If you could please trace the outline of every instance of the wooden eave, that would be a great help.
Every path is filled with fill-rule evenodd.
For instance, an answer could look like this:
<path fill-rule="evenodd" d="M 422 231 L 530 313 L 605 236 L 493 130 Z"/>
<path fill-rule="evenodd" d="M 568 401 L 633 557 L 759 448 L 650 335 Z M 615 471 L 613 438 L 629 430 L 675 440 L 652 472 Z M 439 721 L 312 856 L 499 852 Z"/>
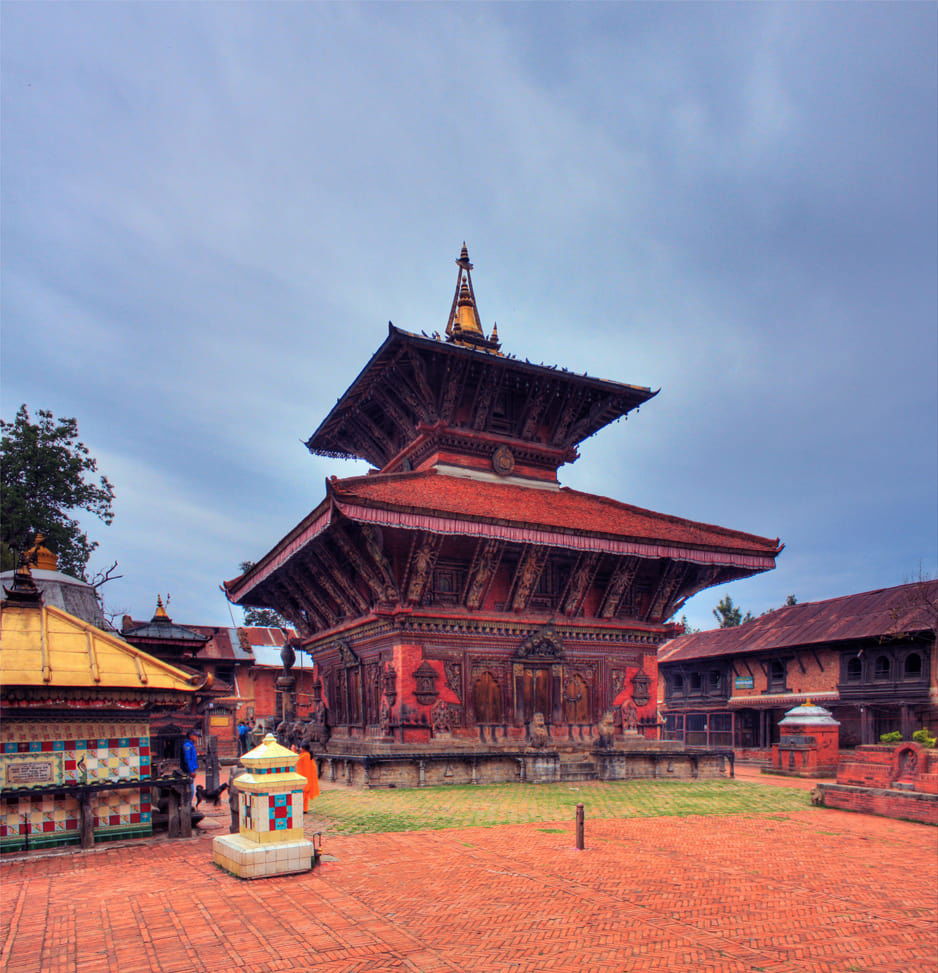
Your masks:
<path fill-rule="evenodd" d="M 547 382 L 555 389 L 554 396 L 569 395 L 576 390 L 588 397 L 594 397 L 592 411 L 572 416 L 554 446 L 571 447 L 658 394 L 649 388 L 606 380 L 460 346 L 415 335 L 389 325 L 389 335 L 305 444 L 313 454 L 341 458 L 362 457 L 380 469 L 407 445 L 405 435 L 394 443 L 396 425 L 393 412 L 404 413 L 409 425 L 450 419 L 439 415 L 436 401 L 429 401 L 416 389 L 411 388 L 408 397 L 418 403 L 418 407 L 398 403 L 394 409 L 386 410 L 378 406 L 375 415 L 368 416 L 367 403 L 381 389 L 386 370 L 396 367 L 408 348 L 440 358 L 448 357 L 498 373 L 524 377 L 536 382 Z M 382 431 L 393 439 L 390 445 L 381 442 Z M 391 428 L 381 424 L 390 415 Z M 391 394 L 393 386 L 389 385 L 386 393 Z"/>

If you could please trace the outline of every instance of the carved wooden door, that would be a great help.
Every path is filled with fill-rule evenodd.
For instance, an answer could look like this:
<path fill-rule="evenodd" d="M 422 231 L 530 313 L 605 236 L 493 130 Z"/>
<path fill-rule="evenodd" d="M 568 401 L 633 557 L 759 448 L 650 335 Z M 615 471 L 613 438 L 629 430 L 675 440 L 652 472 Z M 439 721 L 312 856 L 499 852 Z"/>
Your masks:
<path fill-rule="evenodd" d="M 589 693 L 589 689 L 584 679 L 576 674 L 571 674 L 564 680 L 563 701 L 564 722 L 568 723 L 579 724 L 591 723 L 591 719 Z"/>
<path fill-rule="evenodd" d="M 498 683 L 492 674 L 486 671 L 481 674 L 475 682 L 473 689 L 473 704 L 476 722 L 481 724 L 503 723 L 501 699 L 501 690 Z"/>
<path fill-rule="evenodd" d="M 544 716 L 545 721 L 551 722 L 553 711 L 551 695 L 551 671 L 549 666 L 543 667 L 527 667 L 524 672 L 523 687 L 523 701 L 522 710 L 525 722 L 529 722 L 533 717 L 534 713 L 539 712 Z"/>

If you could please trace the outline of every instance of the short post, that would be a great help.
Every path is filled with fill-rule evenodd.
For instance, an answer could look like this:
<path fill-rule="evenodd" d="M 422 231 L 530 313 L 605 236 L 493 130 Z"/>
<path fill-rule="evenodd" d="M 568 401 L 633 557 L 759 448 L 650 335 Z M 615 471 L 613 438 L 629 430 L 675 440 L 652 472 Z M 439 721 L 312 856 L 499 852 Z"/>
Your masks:
<path fill-rule="evenodd" d="M 584 840 L 585 822 L 584 804 L 580 803 L 576 805 L 576 849 L 583 850 L 585 846 Z"/>
<path fill-rule="evenodd" d="M 219 785 L 219 763 L 217 749 L 217 738 L 210 734 L 206 737 L 206 781 L 205 786 L 206 790 L 211 791 L 217 789 Z"/>

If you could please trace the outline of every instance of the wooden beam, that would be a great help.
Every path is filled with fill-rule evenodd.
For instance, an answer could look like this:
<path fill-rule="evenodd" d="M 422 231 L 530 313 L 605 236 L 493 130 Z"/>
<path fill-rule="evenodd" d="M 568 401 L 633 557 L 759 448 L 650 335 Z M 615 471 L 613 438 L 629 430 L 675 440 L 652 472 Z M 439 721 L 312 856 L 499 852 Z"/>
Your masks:
<path fill-rule="evenodd" d="M 466 584 L 463 600 L 466 606 L 471 609 L 477 609 L 481 607 L 485 594 L 496 571 L 505 547 L 505 543 L 495 540 L 481 540 L 477 546 Z"/>
<path fill-rule="evenodd" d="M 291 562 L 286 566 L 284 580 L 289 580 L 301 592 L 303 596 L 326 621 L 328 627 L 335 625 L 338 620 L 338 613 L 330 606 L 328 602 L 310 581 L 302 572 L 297 564 Z"/>
<path fill-rule="evenodd" d="M 379 573 L 385 588 L 386 600 L 400 599 L 400 592 L 389 563 L 381 548 L 379 539 L 380 535 L 377 528 L 369 524 L 361 524 L 360 529 L 364 543 L 365 550 Z"/>
<path fill-rule="evenodd" d="M 414 537 L 409 561 L 405 586 L 406 596 L 406 601 L 411 604 L 417 605 L 421 604 L 436 561 L 443 537 L 425 532 L 420 532 Z"/>
<path fill-rule="evenodd" d="M 440 406 L 439 410 L 441 418 L 448 424 L 455 424 L 457 407 L 461 398 L 466 373 L 469 367 L 469 361 L 453 356 L 448 359 L 441 387 Z"/>
<path fill-rule="evenodd" d="M 600 559 L 600 555 L 591 552 L 581 554 L 567 584 L 567 588 L 561 601 L 563 614 L 573 617 L 579 614 Z"/>
<path fill-rule="evenodd" d="M 542 548 L 531 545 L 526 545 L 519 560 L 512 586 L 511 609 L 516 612 L 526 610 L 528 603 L 546 564 L 549 552 L 547 548 Z"/>
<path fill-rule="evenodd" d="M 524 416 L 520 434 L 520 438 L 527 440 L 532 439 L 536 433 L 538 424 L 550 396 L 550 383 L 544 380 L 537 383 L 533 397 L 529 399 L 527 408 Z"/>
<path fill-rule="evenodd" d="M 634 582 L 639 566 L 639 559 L 635 557 L 618 558 L 604 595 L 600 610 L 600 618 L 613 618 L 618 612 L 623 594 Z"/>
<path fill-rule="evenodd" d="M 473 406 L 472 425 L 475 430 L 483 430 L 486 426 L 499 386 L 497 379 L 493 378 L 483 379 L 480 385 Z"/>
<path fill-rule="evenodd" d="M 811 651 L 815 661 L 817 664 L 820 672 L 825 672 L 825 668 L 816 650 L 812 649 Z"/>
<path fill-rule="evenodd" d="M 331 536 L 346 557 L 354 566 L 372 592 L 377 601 L 395 600 L 397 596 L 396 589 L 392 590 L 389 595 L 387 585 L 380 572 L 370 559 L 364 556 L 354 542 L 350 538 L 342 525 L 334 525 Z"/>
<path fill-rule="evenodd" d="M 359 614 L 364 614 L 371 606 L 358 590 L 349 576 L 347 570 L 327 548 L 324 538 L 320 537 L 313 549 L 315 555 L 322 563 L 325 569 L 329 571 L 332 578 L 348 598 Z"/>
<path fill-rule="evenodd" d="M 355 605 L 347 595 L 340 588 L 328 567 L 321 561 L 313 547 L 308 547 L 297 554 L 301 561 L 319 586 L 324 589 L 337 606 L 341 617 L 351 617 L 356 614 Z"/>

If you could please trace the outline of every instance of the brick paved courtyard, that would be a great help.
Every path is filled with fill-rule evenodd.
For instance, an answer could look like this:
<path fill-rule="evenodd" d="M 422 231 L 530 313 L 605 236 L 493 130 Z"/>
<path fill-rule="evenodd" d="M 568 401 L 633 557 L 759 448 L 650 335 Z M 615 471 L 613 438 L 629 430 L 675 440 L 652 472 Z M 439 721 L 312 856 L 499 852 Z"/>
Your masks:
<path fill-rule="evenodd" d="M 243 882 L 218 870 L 210 863 L 210 836 L 175 842 L 157 841 L 3 862 L 0 868 L 2 887 L 1 968 L 8 973 L 147 973 L 248 973 L 313 970 L 331 973 L 398 971 L 772 971 L 894 971 L 934 973 L 938 965 L 938 830 L 926 826 L 822 809 L 786 809 L 778 813 L 587 819 L 587 849 L 575 851 L 572 821 L 327 837 L 325 852 L 337 859 L 304 876 Z"/>

